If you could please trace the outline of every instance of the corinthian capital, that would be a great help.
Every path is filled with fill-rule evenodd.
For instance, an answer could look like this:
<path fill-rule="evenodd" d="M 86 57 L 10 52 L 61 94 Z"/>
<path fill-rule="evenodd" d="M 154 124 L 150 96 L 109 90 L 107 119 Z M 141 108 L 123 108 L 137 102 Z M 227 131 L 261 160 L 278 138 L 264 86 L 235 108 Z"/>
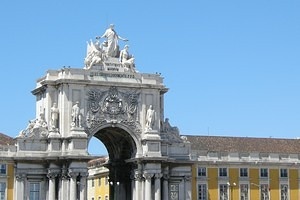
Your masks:
<path fill-rule="evenodd" d="M 19 174 L 16 174 L 16 179 L 19 181 L 24 181 L 26 177 L 26 174 L 21 173 L 17 173 Z"/>
<path fill-rule="evenodd" d="M 144 173 L 143 176 L 146 180 L 150 180 L 154 175 L 153 173 Z"/>
<path fill-rule="evenodd" d="M 154 175 L 155 179 L 161 179 L 163 176 L 163 174 L 161 173 L 157 173 Z"/>

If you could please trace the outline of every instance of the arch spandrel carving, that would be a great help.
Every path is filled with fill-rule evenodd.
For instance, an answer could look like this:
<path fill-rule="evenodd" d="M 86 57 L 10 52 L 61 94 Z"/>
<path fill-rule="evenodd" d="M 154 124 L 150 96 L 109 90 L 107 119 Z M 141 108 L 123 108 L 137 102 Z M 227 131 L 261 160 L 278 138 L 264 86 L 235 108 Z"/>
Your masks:
<path fill-rule="evenodd" d="M 134 90 L 120 91 L 117 87 L 113 86 L 111 88 L 105 89 L 90 88 L 87 92 L 87 109 L 85 122 L 87 131 L 89 135 L 95 133 L 97 129 L 105 124 L 122 124 L 127 127 L 129 127 L 130 131 L 139 134 L 141 133 L 141 128 L 140 119 L 138 113 L 139 100 L 140 96 L 140 91 Z"/>

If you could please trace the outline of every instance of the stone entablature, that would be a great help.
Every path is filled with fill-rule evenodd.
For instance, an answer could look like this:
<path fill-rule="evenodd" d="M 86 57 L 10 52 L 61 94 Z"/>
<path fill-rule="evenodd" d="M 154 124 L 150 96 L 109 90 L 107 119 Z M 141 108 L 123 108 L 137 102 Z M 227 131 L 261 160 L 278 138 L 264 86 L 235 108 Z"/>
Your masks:
<path fill-rule="evenodd" d="M 289 165 L 292 164 L 296 164 L 294 165 L 300 164 L 300 154 L 287 154 L 265 153 L 253 153 L 225 152 L 200 152 L 194 151 L 192 150 L 191 158 L 195 161 L 211 162 L 216 163 L 216 162 L 221 163 L 250 163 L 257 164 L 261 163 L 268 164 L 266 163 L 275 164 L 285 164 Z"/>
<path fill-rule="evenodd" d="M 126 73 L 104 71 L 94 70 L 88 70 L 66 67 L 61 68 L 63 69 L 57 70 L 48 70 L 46 76 L 37 80 L 36 90 L 33 91 L 33 95 L 39 90 L 45 89 L 43 88 L 39 88 L 46 84 L 55 84 L 70 83 L 85 84 L 81 81 L 88 81 L 95 84 L 99 81 L 106 82 L 106 85 L 111 85 L 111 83 L 115 83 L 119 85 L 123 83 L 130 84 L 138 84 L 142 88 L 148 88 L 148 86 L 143 84 L 149 84 L 156 88 L 163 86 L 163 78 L 158 74 L 136 73 L 124 72 Z M 164 87 L 165 92 L 168 90 Z"/>

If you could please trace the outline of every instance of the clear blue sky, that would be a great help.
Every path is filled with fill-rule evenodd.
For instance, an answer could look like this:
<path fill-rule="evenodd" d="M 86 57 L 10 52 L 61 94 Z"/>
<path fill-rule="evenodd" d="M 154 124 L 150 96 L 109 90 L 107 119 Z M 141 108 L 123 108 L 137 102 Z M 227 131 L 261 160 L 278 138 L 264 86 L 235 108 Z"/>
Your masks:
<path fill-rule="evenodd" d="M 159 0 L 144 1 L 130 0 L 101 1 L 97 0 L 82 1 L 60 0 L 43 1 L 33 0 L 26 1 L 2 0 L 0 4 L 0 40 L 1 66 L 0 83 L 1 99 L 0 132 L 15 137 L 21 129 L 26 127 L 28 120 L 35 118 L 35 97 L 30 93 L 35 87 L 35 81 L 46 73 L 47 69 L 59 69 L 63 66 L 68 66 L 82 68 L 86 50 L 86 41 L 102 34 L 110 23 L 114 23 L 120 36 L 129 38 L 130 52 L 135 55 L 137 68 L 140 72 L 151 73 L 160 72 L 165 79 L 165 84 L 170 90 L 165 96 L 165 117 L 169 118 L 172 125 L 180 129 L 181 134 L 200 135 L 215 135 L 261 137 L 293 138 L 300 137 L 300 0 L 253 0 L 249 1 L 233 0 L 187 0 L 183 1 Z"/>

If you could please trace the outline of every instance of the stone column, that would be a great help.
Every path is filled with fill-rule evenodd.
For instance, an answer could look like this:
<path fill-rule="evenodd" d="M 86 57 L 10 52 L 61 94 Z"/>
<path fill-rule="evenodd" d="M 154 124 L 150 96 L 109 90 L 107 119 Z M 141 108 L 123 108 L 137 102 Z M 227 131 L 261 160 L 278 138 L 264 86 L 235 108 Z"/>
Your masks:
<path fill-rule="evenodd" d="M 151 185 L 151 180 L 153 176 L 153 174 L 151 173 L 144 173 L 145 183 L 145 200 L 152 200 L 151 194 L 152 196 Z"/>
<path fill-rule="evenodd" d="M 18 200 L 24 200 L 25 195 L 24 191 L 25 193 L 24 188 L 24 181 L 26 177 L 26 175 L 24 174 L 17 174 L 16 177 L 15 193 L 15 199 Z"/>
<path fill-rule="evenodd" d="M 74 172 L 69 172 L 70 180 L 70 200 L 76 200 L 77 198 L 77 179 L 78 173 Z"/>
<path fill-rule="evenodd" d="M 190 200 L 191 198 L 191 177 L 189 176 L 185 176 L 184 178 L 184 182 L 185 198 L 186 200 Z"/>
<path fill-rule="evenodd" d="M 134 172 L 136 173 L 134 175 L 135 185 L 135 200 L 141 200 L 142 198 L 141 199 L 142 187 L 142 175 L 140 171 L 138 170 Z"/>
<path fill-rule="evenodd" d="M 86 200 L 87 198 L 87 179 L 88 173 L 86 172 L 82 173 L 80 173 L 81 178 L 80 181 L 80 200 Z"/>
<path fill-rule="evenodd" d="M 137 199 L 136 198 L 136 194 L 135 181 L 135 173 L 133 170 L 130 176 L 131 184 L 132 199 L 133 200 Z"/>
<path fill-rule="evenodd" d="M 49 180 L 49 184 L 48 195 L 48 199 L 51 200 L 55 200 L 55 179 L 57 175 L 56 173 L 48 173 L 47 176 Z"/>
<path fill-rule="evenodd" d="M 69 192 L 69 177 L 67 173 L 67 171 L 65 167 L 63 167 L 62 170 L 61 177 L 60 175 L 59 188 L 59 199 L 70 199 L 68 198 Z"/>
<path fill-rule="evenodd" d="M 169 176 L 168 174 L 164 174 L 163 177 L 163 200 L 168 200 L 169 198 L 169 196 L 168 191 L 169 193 L 168 187 L 169 183 L 168 185 Z"/>
<path fill-rule="evenodd" d="M 156 175 L 155 173 L 155 200 L 161 200 L 161 181 L 162 175 L 161 173 L 157 173 Z"/>

